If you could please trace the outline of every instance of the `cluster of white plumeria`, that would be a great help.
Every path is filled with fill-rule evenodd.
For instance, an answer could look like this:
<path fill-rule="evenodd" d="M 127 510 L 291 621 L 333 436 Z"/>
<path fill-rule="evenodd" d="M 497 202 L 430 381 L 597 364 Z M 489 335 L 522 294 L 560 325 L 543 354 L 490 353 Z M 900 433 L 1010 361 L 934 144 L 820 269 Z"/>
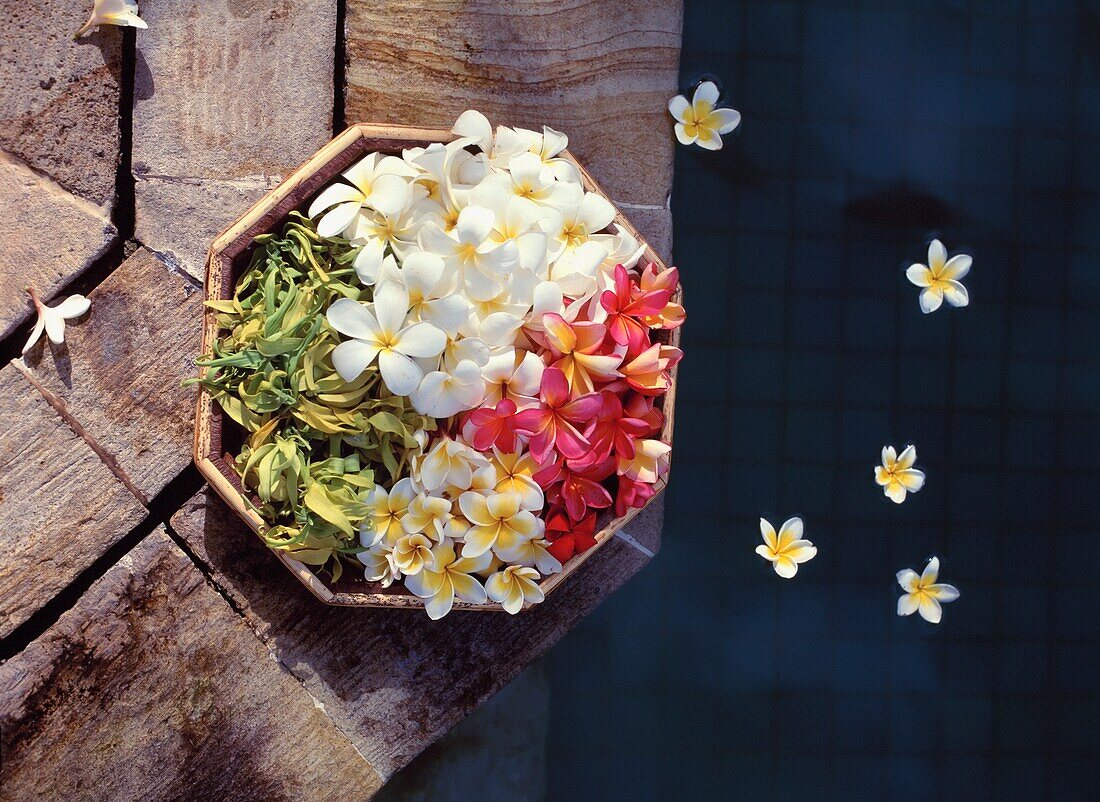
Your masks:
<path fill-rule="evenodd" d="M 544 313 L 557 313 L 571 321 L 581 309 L 600 319 L 599 294 L 613 287 L 615 265 L 634 268 L 645 249 L 633 235 L 612 223 L 616 210 L 604 197 L 584 190 L 577 167 L 559 156 L 568 144 L 566 136 L 552 129 L 493 128 L 481 112 L 464 112 L 452 130 L 455 141 L 405 150 L 400 157 L 371 153 L 343 173 L 343 180 L 322 191 L 308 210 L 322 236 L 344 238 L 360 249 L 353 264 L 362 283 L 374 289 L 371 303 L 339 299 L 326 312 L 330 325 L 348 338 L 333 349 L 333 365 L 348 382 L 375 363 L 389 392 L 408 397 L 418 412 L 441 420 L 507 398 L 523 409 L 537 404 L 544 366 L 527 335 L 541 330 Z M 481 604 L 490 598 L 511 613 L 542 599 L 539 576 L 561 571 L 561 563 L 546 551 L 543 489 L 531 478 L 539 466 L 524 449 L 516 454 L 478 452 L 459 437 L 442 437 L 412 462 L 411 473 L 388 490 L 377 486 L 367 499 L 372 513 L 361 534 L 366 579 L 388 586 L 400 578 L 408 590 L 424 600 L 429 616 L 440 619 L 457 599 Z"/>
<path fill-rule="evenodd" d="M 503 385 L 511 383 L 518 405 L 537 393 L 543 363 L 528 356 L 523 329 L 541 330 L 542 314 L 553 312 L 569 318 L 614 285 L 614 266 L 634 267 L 645 248 L 626 230 L 612 224 L 616 209 L 602 196 L 584 190 L 574 164 L 559 157 L 568 143 L 565 135 L 546 127 L 543 132 L 492 126 L 480 112 L 467 111 L 454 124 L 455 141 L 405 150 L 401 157 L 372 153 L 343 173 L 345 181 L 326 188 L 307 210 L 322 236 L 345 238 L 360 249 L 354 266 L 363 284 L 374 287 L 373 303 L 338 300 L 326 313 L 331 326 L 351 339 L 338 345 L 333 355 L 334 367 L 349 382 L 375 361 L 389 392 L 410 398 L 418 412 L 442 419 L 479 406 Z M 598 302 L 589 306 L 599 319 Z"/>

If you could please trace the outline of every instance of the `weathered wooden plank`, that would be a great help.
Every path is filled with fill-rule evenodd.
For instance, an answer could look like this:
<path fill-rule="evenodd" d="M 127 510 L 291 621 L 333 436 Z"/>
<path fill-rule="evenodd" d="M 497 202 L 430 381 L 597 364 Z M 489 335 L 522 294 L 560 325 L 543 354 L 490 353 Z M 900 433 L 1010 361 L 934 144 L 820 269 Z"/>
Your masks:
<path fill-rule="evenodd" d="M 180 389 L 181 380 L 196 373 L 193 361 L 199 350 L 202 320 L 202 295 L 195 286 L 166 267 L 151 251 L 143 248 L 132 255 L 89 295 L 93 305 L 85 322 L 67 329 L 67 352 L 59 359 L 46 348 L 34 349 L 20 364 L 42 391 L 48 393 L 112 459 L 142 500 L 149 500 L 190 463 L 193 438 L 195 391 Z"/>
<path fill-rule="evenodd" d="M 267 0 L 211 0 L 182 7 L 166 0 L 145 0 L 140 9 L 155 35 L 139 36 L 135 77 L 133 169 L 137 206 L 137 238 L 150 247 L 171 256 L 187 271 L 201 280 L 203 261 L 213 233 L 226 228 L 266 189 L 324 144 L 331 136 L 336 3 L 331 0 L 301 0 L 272 3 Z"/>
<path fill-rule="evenodd" d="M 276 663 L 263 645 L 162 529 L 157 529 L 95 583 L 53 627 L 0 668 L 0 726 L 4 758 L 0 776 L 0 798 L 7 800 L 241 800 L 366 799 L 379 788 L 382 780 L 299 683 Z"/>
<path fill-rule="evenodd" d="M 0 145 L 29 165 L 53 178 L 67 189 L 108 210 L 113 205 L 120 146 L 119 109 L 122 31 L 109 26 L 74 43 L 71 36 L 86 20 L 92 4 L 65 0 L 37 0 L 33 3 L 9 0 L 0 3 L 6 31 L 0 67 Z"/>
<path fill-rule="evenodd" d="M 0 285 L 5 289 L 0 295 L 0 337 L 6 337 L 17 326 L 33 314 L 33 306 L 24 288 L 32 285 L 43 299 L 52 298 L 61 287 L 81 273 L 110 247 L 117 235 L 115 228 L 98 207 L 73 195 L 4 152 L 0 150 L 0 207 L 5 210 L 4 234 L 0 239 Z"/>
<path fill-rule="evenodd" d="M 83 439 L 79 438 L 14 365 L 0 369 L 0 398 L 5 399 L 0 415 L 0 554 L 0 638 L 8 635 L 144 518 L 147 512 L 110 471 Z"/>
<path fill-rule="evenodd" d="M 671 188 L 673 143 L 666 101 L 676 93 L 682 16 L 681 0 L 491 0 L 475 3 L 458 0 L 381 0 L 347 4 L 347 121 L 448 127 L 465 108 L 479 108 L 495 123 L 538 128 L 546 124 L 570 135 L 570 149 L 618 202 L 664 206 Z"/>
<path fill-rule="evenodd" d="M 339 608 L 320 605 L 208 488 L 191 499 L 171 520 L 171 526 L 210 568 L 215 579 L 284 664 L 300 678 L 383 777 L 389 777 L 511 679 L 547 649 L 649 560 L 641 551 L 617 538 L 606 545 L 543 603 L 517 616 L 487 612 L 456 612 L 435 623 L 418 610 Z"/>

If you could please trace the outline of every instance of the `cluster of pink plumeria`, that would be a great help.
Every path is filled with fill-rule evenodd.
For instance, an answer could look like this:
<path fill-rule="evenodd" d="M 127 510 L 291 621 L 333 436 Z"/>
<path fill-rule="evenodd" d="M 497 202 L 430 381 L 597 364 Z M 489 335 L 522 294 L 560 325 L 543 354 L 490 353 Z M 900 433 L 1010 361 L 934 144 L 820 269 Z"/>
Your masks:
<path fill-rule="evenodd" d="M 619 516 L 643 504 L 656 493 L 655 484 L 666 470 L 670 446 L 656 438 L 665 420 L 657 403 L 671 385 L 670 371 L 682 357 L 681 349 L 655 341 L 655 331 L 676 329 L 686 319 L 683 307 L 672 299 L 679 285 L 677 268 L 659 272 L 652 262 L 639 273 L 616 265 L 613 287 L 584 300 L 566 300 L 563 313 L 545 313 L 537 323 L 522 330 L 530 348 L 545 364 L 537 397 L 510 395 L 505 389 L 496 403 L 462 414 L 458 419 L 464 439 L 479 451 L 528 452 L 539 467 L 532 477 L 544 491 L 547 503 L 542 513 L 549 552 L 561 562 L 595 545 L 596 513 L 612 507 Z"/>

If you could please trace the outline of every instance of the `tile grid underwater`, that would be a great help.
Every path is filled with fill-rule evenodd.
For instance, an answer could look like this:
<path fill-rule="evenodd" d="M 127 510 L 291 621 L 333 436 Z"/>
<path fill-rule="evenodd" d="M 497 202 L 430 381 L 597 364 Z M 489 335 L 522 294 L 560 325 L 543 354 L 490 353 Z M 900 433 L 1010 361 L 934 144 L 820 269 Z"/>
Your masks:
<path fill-rule="evenodd" d="M 1020 2 L 688 2 L 680 90 L 712 77 L 744 120 L 719 153 L 678 149 L 673 201 L 676 246 L 689 312 L 664 539 L 658 558 L 552 652 L 548 798 L 716 798 L 733 787 L 746 798 L 1070 795 L 1087 787 L 1090 760 L 1100 752 L 1100 695 L 1089 680 L 1100 663 L 1100 614 L 1089 599 L 1100 548 L 1095 454 L 1100 443 L 1100 78 L 1095 46 L 1100 10 L 1087 4 Z M 903 268 L 924 260 L 930 237 L 974 256 L 970 307 L 922 315 Z M 962 590 L 938 627 L 895 615 L 897 569 L 920 566 L 933 553 L 943 558 L 941 578 Z M 775 524 L 799 513 L 820 554 L 785 583 L 754 553 L 761 514 Z M 928 485 L 898 507 L 886 500 L 871 478 L 882 445 L 915 442 Z"/>

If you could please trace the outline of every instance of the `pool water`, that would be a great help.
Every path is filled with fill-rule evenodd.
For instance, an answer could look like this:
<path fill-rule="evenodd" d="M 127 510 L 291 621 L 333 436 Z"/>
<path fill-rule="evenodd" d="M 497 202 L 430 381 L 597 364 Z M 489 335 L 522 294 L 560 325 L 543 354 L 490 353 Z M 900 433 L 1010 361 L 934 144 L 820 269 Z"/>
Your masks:
<path fill-rule="evenodd" d="M 1096 590 L 1100 540 L 1100 3 L 980 1 L 738 2 L 687 0 L 680 91 L 711 77 L 744 119 L 719 153 L 678 147 L 674 193 L 675 251 L 689 311 L 679 383 L 676 438 L 662 549 L 657 558 L 551 652 L 547 800 L 610 800 L 766 798 L 1080 798 L 1092 789 L 1100 743 L 1100 610 Z M 973 257 L 969 307 L 922 314 L 904 269 L 925 259 L 930 238 Z M 896 571 L 941 556 L 941 578 L 962 591 L 937 626 L 896 615 Z M 760 515 L 776 523 L 799 514 L 820 554 L 787 582 L 755 554 Z M 928 484 L 899 507 L 871 479 L 882 445 L 915 443 Z"/>

